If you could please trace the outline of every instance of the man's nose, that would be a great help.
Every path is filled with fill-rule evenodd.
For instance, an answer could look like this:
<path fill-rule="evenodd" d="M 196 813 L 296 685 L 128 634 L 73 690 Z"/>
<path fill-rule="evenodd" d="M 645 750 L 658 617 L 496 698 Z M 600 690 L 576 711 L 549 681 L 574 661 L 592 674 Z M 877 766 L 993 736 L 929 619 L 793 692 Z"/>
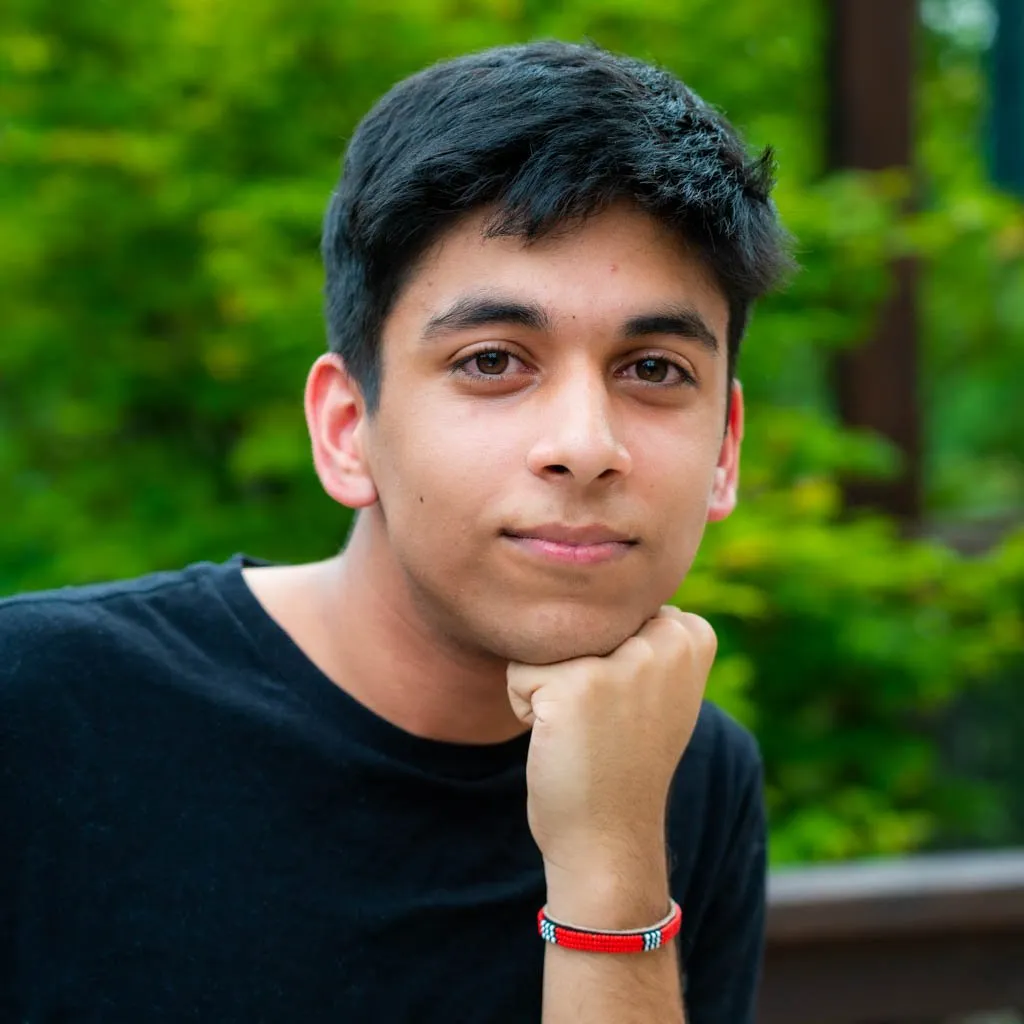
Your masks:
<path fill-rule="evenodd" d="M 553 385 L 539 414 L 537 438 L 528 455 L 528 465 L 531 471 L 541 477 L 567 476 L 577 484 L 585 485 L 597 480 L 610 480 L 630 473 L 633 461 L 620 435 L 620 426 L 616 421 L 616 410 L 606 383 L 595 375 L 591 376 L 579 375 L 558 386 Z"/>

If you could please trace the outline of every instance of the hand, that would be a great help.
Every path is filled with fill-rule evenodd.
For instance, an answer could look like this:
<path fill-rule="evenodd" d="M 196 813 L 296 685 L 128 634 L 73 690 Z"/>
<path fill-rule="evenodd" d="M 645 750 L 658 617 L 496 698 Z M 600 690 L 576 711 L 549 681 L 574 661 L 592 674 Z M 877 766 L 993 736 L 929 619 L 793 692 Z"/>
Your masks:
<path fill-rule="evenodd" d="M 509 696 L 514 713 L 532 729 L 527 768 L 529 823 L 551 879 L 552 874 L 580 879 L 581 884 L 635 869 L 638 857 L 665 857 L 665 808 L 671 781 L 694 728 L 717 644 L 713 628 L 703 619 L 666 605 L 637 632 L 606 657 L 584 657 L 543 667 L 511 663 L 507 672 Z"/>

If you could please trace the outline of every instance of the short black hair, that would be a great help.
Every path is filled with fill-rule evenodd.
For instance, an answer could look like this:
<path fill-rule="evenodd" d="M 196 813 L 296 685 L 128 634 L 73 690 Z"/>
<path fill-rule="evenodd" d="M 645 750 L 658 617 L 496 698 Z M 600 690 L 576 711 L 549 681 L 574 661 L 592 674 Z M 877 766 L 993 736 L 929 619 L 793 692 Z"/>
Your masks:
<path fill-rule="evenodd" d="M 770 197 L 774 167 L 771 149 L 752 157 L 729 122 L 672 74 L 655 66 L 592 46 L 548 41 L 494 48 L 434 65 L 396 84 L 360 122 L 347 148 L 342 176 L 330 202 L 324 224 L 325 306 L 329 349 L 340 355 L 360 388 L 371 414 L 378 406 L 381 383 L 380 336 L 384 322 L 412 265 L 448 226 L 471 210 L 492 204 L 498 211 L 489 226 L 491 234 L 513 234 L 531 240 L 625 198 L 677 232 L 709 266 L 729 305 L 728 367 L 731 377 L 752 303 L 774 286 L 789 267 L 788 240 Z"/>

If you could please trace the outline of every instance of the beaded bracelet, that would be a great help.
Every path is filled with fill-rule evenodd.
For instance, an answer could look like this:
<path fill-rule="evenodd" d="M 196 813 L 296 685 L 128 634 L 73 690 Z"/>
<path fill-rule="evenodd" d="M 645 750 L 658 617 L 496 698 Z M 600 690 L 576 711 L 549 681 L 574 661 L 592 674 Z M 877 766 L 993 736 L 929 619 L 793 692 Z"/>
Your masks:
<path fill-rule="evenodd" d="M 583 929 L 551 919 L 543 907 L 538 915 L 538 927 L 541 938 L 546 942 L 566 948 L 585 952 L 618 953 L 648 952 L 656 950 L 675 938 L 681 929 L 682 912 L 680 907 L 674 900 L 670 900 L 670 911 L 663 920 L 647 928 L 627 931 L 604 931 Z"/>

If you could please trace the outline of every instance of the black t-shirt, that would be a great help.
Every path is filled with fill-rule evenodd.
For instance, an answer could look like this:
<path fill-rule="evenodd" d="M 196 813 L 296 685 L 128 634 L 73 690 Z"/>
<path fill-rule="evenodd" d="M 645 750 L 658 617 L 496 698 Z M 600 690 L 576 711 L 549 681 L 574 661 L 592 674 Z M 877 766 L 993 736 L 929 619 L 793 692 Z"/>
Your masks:
<path fill-rule="evenodd" d="M 544 945 L 536 933 L 536 913 L 545 895 L 542 863 L 525 821 L 527 736 L 494 746 L 452 745 L 411 736 L 379 718 L 328 680 L 263 610 L 242 577 L 240 556 L 223 565 L 204 563 L 138 580 L 15 597 L 0 603 L 0 1023 L 123 1024 L 199 1021 L 215 1024 L 539 1022 Z M 752 1021 L 764 912 L 764 824 L 759 757 L 753 739 L 715 707 L 706 703 L 674 784 L 670 817 L 673 892 L 685 912 L 679 948 L 685 967 L 689 1024 L 741 1024 Z"/>

